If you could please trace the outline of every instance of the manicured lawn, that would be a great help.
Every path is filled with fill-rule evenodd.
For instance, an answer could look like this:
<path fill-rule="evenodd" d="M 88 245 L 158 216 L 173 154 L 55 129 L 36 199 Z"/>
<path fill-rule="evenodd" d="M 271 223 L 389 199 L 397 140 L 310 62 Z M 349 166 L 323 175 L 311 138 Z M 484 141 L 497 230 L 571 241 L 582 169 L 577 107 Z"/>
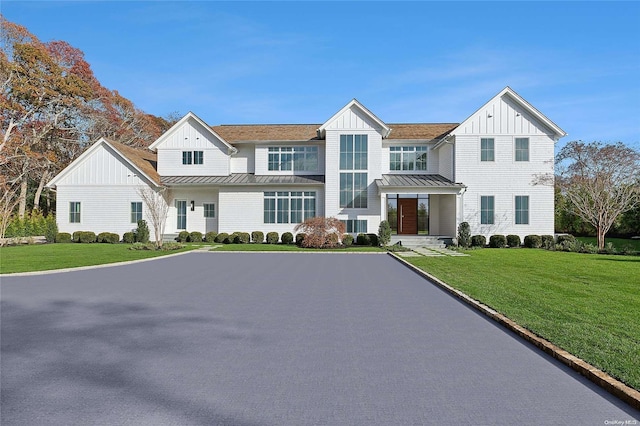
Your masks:
<path fill-rule="evenodd" d="M 503 314 L 530 330 L 571 353 L 585 360 L 636 389 L 640 388 L 640 256 L 596 255 L 549 251 L 533 249 L 482 249 L 468 251 L 469 257 L 438 257 L 406 258 L 410 262 Z"/>
<path fill-rule="evenodd" d="M 212 250 L 215 251 L 272 251 L 276 252 L 280 251 L 295 252 L 383 252 L 386 251 L 378 247 L 362 246 L 351 246 L 347 248 L 329 249 L 309 249 L 301 248 L 293 244 L 215 244 L 221 246 Z"/>
<path fill-rule="evenodd" d="M 640 252 L 640 239 L 633 239 L 611 238 L 605 238 L 605 244 L 610 242 L 620 251 L 629 246 L 635 251 Z M 577 239 L 585 243 L 589 243 L 597 246 L 597 237 L 577 237 Z"/>
<path fill-rule="evenodd" d="M 81 244 L 72 243 L 68 244 L 47 244 L 4 247 L 0 248 L 0 273 L 10 273 L 48 270 L 111 263 L 155 257 L 192 249 L 190 248 L 172 251 L 159 251 L 129 250 L 130 244 Z"/>

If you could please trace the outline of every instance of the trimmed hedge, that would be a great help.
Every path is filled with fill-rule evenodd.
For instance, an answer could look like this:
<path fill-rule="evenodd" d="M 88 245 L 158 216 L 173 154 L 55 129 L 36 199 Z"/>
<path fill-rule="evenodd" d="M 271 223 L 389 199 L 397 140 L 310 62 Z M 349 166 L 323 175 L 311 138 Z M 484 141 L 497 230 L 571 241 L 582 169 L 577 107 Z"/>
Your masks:
<path fill-rule="evenodd" d="M 503 235 L 498 234 L 490 236 L 489 243 L 489 247 L 494 248 L 503 248 L 505 247 L 507 243 L 507 238 Z"/>
<path fill-rule="evenodd" d="M 91 231 L 77 231 L 73 233 L 73 241 L 77 243 L 95 243 L 97 239 L 97 237 L 95 233 Z"/>
<path fill-rule="evenodd" d="M 483 235 L 473 235 L 471 238 L 471 247 L 481 247 L 481 248 L 486 246 L 486 237 Z"/>
<path fill-rule="evenodd" d="M 569 243 L 575 243 L 576 240 L 574 236 L 570 234 L 565 234 L 567 235 L 558 235 L 556 243 L 560 245 L 561 245 L 566 242 Z"/>
<path fill-rule="evenodd" d="M 264 233 L 260 231 L 253 231 L 251 234 L 251 241 L 254 243 L 258 244 L 262 244 L 264 241 Z"/>
<path fill-rule="evenodd" d="M 229 235 L 227 239 L 225 239 L 224 243 L 229 244 L 237 243 L 238 234 L 239 234 L 238 232 L 234 232 L 230 234 Z"/>
<path fill-rule="evenodd" d="M 251 238 L 250 234 L 246 232 L 236 232 L 233 241 L 233 243 L 240 244 L 247 244 L 250 242 L 250 238 Z"/>
<path fill-rule="evenodd" d="M 228 240 L 229 234 L 227 233 L 221 232 L 223 233 L 218 233 L 215 238 L 215 242 L 218 243 L 224 243 L 224 242 L 227 238 Z"/>
<path fill-rule="evenodd" d="M 362 246 L 367 246 L 371 245 L 371 241 L 368 234 L 362 233 L 358 233 L 356 239 L 356 244 Z"/>
<path fill-rule="evenodd" d="M 62 232 L 64 233 L 57 233 L 55 237 L 55 242 L 58 243 L 71 243 L 72 241 L 72 237 L 70 233 L 66 233 Z"/>
<path fill-rule="evenodd" d="M 377 234 L 371 233 L 366 235 L 369 237 L 370 245 L 375 247 L 379 246 L 379 239 Z"/>
<path fill-rule="evenodd" d="M 538 248 L 542 247 L 542 240 L 541 236 L 537 235 L 526 235 L 524 239 L 524 246 L 527 248 Z"/>
<path fill-rule="evenodd" d="M 189 234 L 188 242 L 202 242 L 203 240 L 203 235 L 201 232 L 197 231 L 194 231 Z"/>
<path fill-rule="evenodd" d="M 122 242 L 124 243 L 131 244 L 135 243 L 135 236 L 134 232 L 127 232 L 123 234 Z"/>
<path fill-rule="evenodd" d="M 178 242 L 183 243 L 188 241 L 189 237 L 189 232 L 187 231 L 180 231 L 176 239 L 177 239 Z"/>
<path fill-rule="evenodd" d="M 213 231 L 212 231 L 205 233 L 205 241 L 209 243 L 214 243 L 217 235 L 217 233 Z"/>
<path fill-rule="evenodd" d="M 104 232 L 97 235 L 97 242 L 100 243 L 104 243 L 115 244 L 119 243 L 120 239 L 119 235 L 115 233 Z"/>
<path fill-rule="evenodd" d="M 269 244 L 276 244 L 278 243 L 279 235 L 277 232 L 268 232 L 266 236 L 266 242 Z"/>
<path fill-rule="evenodd" d="M 297 233 L 295 237 L 296 245 L 301 246 L 303 242 L 306 237 L 306 234 L 304 233 Z"/>
<path fill-rule="evenodd" d="M 542 248 L 549 249 L 555 248 L 555 240 L 554 236 L 550 235 L 543 235 L 541 236 L 542 244 Z"/>
<path fill-rule="evenodd" d="M 521 243 L 520 237 L 517 235 L 511 234 L 506 236 L 507 245 L 511 248 L 515 248 L 520 247 Z"/>
<path fill-rule="evenodd" d="M 294 237 L 292 233 L 290 232 L 286 232 L 282 234 L 281 239 L 282 243 L 285 244 L 289 244 L 293 243 Z"/>
<path fill-rule="evenodd" d="M 354 239 L 354 237 L 350 234 L 344 234 L 342 237 L 342 244 L 347 247 L 353 245 Z"/>

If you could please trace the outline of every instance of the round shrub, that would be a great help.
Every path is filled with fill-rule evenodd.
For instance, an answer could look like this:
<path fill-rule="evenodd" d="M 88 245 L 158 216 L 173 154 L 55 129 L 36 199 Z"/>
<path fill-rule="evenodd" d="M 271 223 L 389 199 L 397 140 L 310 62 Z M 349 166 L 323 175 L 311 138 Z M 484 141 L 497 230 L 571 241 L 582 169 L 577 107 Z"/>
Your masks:
<path fill-rule="evenodd" d="M 507 239 L 504 235 L 496 234 L 497 235 L 492 235 L 489 240 L 489 247 L 494 248 L 503 248 L 505 247 L 507 243 Z"/>
<path fill-rule="evenodd" d="M 209 243 L 214 243 L 217 235 L 217 233 L 213 231 L 210 231 L 205 234 L 205 241 Z"/>
<path fill-rule="evenodd" d="M 185 231 L 180 231 L 177 237 L 177 241 L 181 243 L 187 242 L 189 238 L 189 232 Z"/>
<path fill-rule="evenodd" d="M 64 233 L 57 233 L 55 238 L 55 242 L 58 243 L 71 243 L 72 239 L 70 238 L 72 238 L 71 234 L 62 232 Z"/>
<path fill-rule="evenodd" d="M 520 247 L 521 243 L 520 236 L 511 234 L 506 236 L 507 245 L 512 248 Z"/>
<path fill-rule="evenodd" d="M 127 232 L 123 234 L 123 238 L 122 239 L 123 243 L 132 244 L 135 242 L 135 236 L 133 232 Z"/>
<path fill-rule="evenodd" d="M 120 238 L 118 234 L 106 232 L 104 232 L 97 235 L 97 242 L 100 243 L 106 243 L 115 244 L 119 242 Z"/>
<path fill-rule="evenodd" d="M 574 236 L 570 234 L 562 234 L 564 235 L 559 235 L 557 238 L 557 244 L 563 245 L 566 241 L 569 244 L 574 243 L 576 240 Z"/>
<path fill-rule="evenodd" d="M 391 228 L 389 222 L 385 220 L 384 220 L 380 222 L 378 233 L 378 239 L 381 245 L 385 246 L 388 245 L 391 239 Z"/>
<path fill-rule="evenodd" d="M 356 239 L 356 244 L 359 245 L 363 246 L 367 246 L 371 245 L 371 241 L 368 234 L 360 233 L 358 233 Z"/>
<path fill-rule="evenodd" d="M 227 244 L 235 244 L 239 243 L 238 234 L 240 233 L 236 232 L 232 232 L 234 233 L 229 234 L 229 236 L 224 242 Z"/>
<path fill-rule="evenodd" d="M 377 234 L 369 233 L 371 234 L 367 234 L 369 238 L 370 242 L 370 245 L 375 247 L 379 246 L 379 241 L 378 236 Z"/>
<path fill-rule="evenodd" d="M 344 234 L 342 237 L 342 244 L 347 247 L 353 245 L 354 239 L 354 237 L 350 234 Z"/>
<path fill-rule="evenodd" d="M 229 235 L 230 234 L 222 232 L 224 233 L 219 233 L 215 238 L 215 242 L 218 243 L 225 243 L 225 241 L 228 241 L 229 237 Z"/>
<path fill-rule="evenodd" d="M 296 245 L 301 246 L 306 236 L 306 234 L 304 233 L 297 233 L 295 237 Z"/>
<path fill-rule="evenodd" d="M 197 231 L 194 231 L 189 234 L 189 236 L 188 241 L 193 242 L 202 242 L 203 240 L 203 236 L 201 232 Z"/>
<path fill-rule="evenodd" d="M 73 237 L 74 242 L 81 243 L 95 243 L 97 238 L 95 233 L 91 231 L 78 231 L 74 232 Z"/>
<path fill-rule="evenodd" d="M 483 235 L 473 235 L 471 238 L 471 247 L 481 247 L 481 248 L 486 246 L 486 237 Z"/>
<path fill-rule="evenodd" d="M 278 243 L 279 235 L 277 232 L 269 232 L 268 234 L 267 232 L 266 240 L 268 244 L 276 244 Z"/>
<path fill-rule="evenodd" d="M 251 241 L 254 243 L 258 244 L 262 244 L 264 241 L 264 233 L 260 231 L 253 231 L 251 234 Z"/>
<path fill-rule="evenodd" d="M 550 235 L 542 235 L 541 238 L 542 244 L 542 248 L 550 250 L 555 248 L 555 241 L 554 236 Z"/>
<path fill-rule="evenodd" d="M 524 239 L 524 246 L 527 248 L 538 248 L 542 247 L 542 240 L 541 236 L 537 235 L 526 235 Z"/>
<path fill-rule="evenodd" d="M 293 242 L 294 238 L 292 233 L 290 232 L 286 232 L 282 234 L 281 239 L 281 240 L 283 244 L 290 244 Z"/>
<path fill-rule="evenodd" d="M 250 242 L 250 238 L 251 238 L 250 234 L 245 232 L 235 232 L 236 235 L 233 242 L 239 244 L 247 244 Z"/>

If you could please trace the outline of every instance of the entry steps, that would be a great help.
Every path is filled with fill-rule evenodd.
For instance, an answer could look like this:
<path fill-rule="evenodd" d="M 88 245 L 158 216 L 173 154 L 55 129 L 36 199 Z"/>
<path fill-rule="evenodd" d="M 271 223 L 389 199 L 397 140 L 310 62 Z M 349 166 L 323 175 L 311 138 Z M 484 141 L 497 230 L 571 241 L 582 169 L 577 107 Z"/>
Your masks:
<path fill-rule="evenodd" d="M 392 245 L 398 243 L 404 247 L 412 249 L 422 247 L 437 249 L 444 249 L 447 245 L 451 243 L 452 238 L 447 236 L 414 235 L 392 235 L 390 244 Z"/>

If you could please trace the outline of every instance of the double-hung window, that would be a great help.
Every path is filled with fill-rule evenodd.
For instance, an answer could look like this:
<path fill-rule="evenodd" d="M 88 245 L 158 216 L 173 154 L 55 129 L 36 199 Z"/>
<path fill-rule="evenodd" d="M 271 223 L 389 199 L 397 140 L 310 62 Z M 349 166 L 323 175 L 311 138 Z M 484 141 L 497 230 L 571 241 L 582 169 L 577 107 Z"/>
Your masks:
<path fill-rule="evenodd" d="M 494 147 L 495 143 L 494 138 L 481 138 L 481 162 L 491 162 L 495 161 L 495 149 Z"/>
<path fill-rule="evenodd" d="M 515 196 L 515 224 L 529 224 L 529 196 Z"/>
<path fill-rule="evenodd" d="M 367 233 L 367 220 L 347 219 L 349 220 L 341 220 L 345 225 L 345 232 L 350 233 Z"/>
<path fill-rule="evenodd" d="M 202 165 L 203 163 L 203 151 L 183 151 L 182 154 L 182 164 L 185 165 L 189 165 L 193 164 L 198 165 Z"/>
<path fill-rule="evenodd" d="M 268 147 L 268 170 L 273 171 L 318 171 L 318 146 L 296 146 L 294 147 Z"/>
<path fill-rule="evenodd" d="M 427 171 L 427 146 L 392 146 L 390 149 L 390 171 Z"/>
<path fill-rule="evenodd" d="M 131 223 L 136 223 L 140 220 L 142 220 L 142 202 L 131 202 Z"/>
<path fill-rule="evenodd" d="M 481 217 L 480 224 L 494 224 L 495 203 L 494 196 L 481 196 L 481 207 L 480 211 Z"/>
<path fill-rule="evenodd" d="M 515 138 L 515 161 L 529 161 L 529 138 Z"/>
<path fill-rule="evenodd" d="M 300 223 L 309 218 L 316 216 L 316 191 L 271 191 L 269 192 L 264 192 L 264 223 Z"/>
<path fill-rule="evenodd" d="M 207 218 L 215 218 L 215 204 L 213 203 L 203 203 L 204 217 Z"/>
<path fill-rule="evenodd" d="M 70 202 L 69 205 L 69 222 L 72 223 L 80 223 L 81 221 L 81 203 L 79 202 Z"/>
<path fill-rule="evenodd" d="M 367 208 L 367 185 L 368 149 L 368 136 L 366 135 L 340 135 L 340 180 L 339 184 L 340 196 L 340 208 Z"/>

